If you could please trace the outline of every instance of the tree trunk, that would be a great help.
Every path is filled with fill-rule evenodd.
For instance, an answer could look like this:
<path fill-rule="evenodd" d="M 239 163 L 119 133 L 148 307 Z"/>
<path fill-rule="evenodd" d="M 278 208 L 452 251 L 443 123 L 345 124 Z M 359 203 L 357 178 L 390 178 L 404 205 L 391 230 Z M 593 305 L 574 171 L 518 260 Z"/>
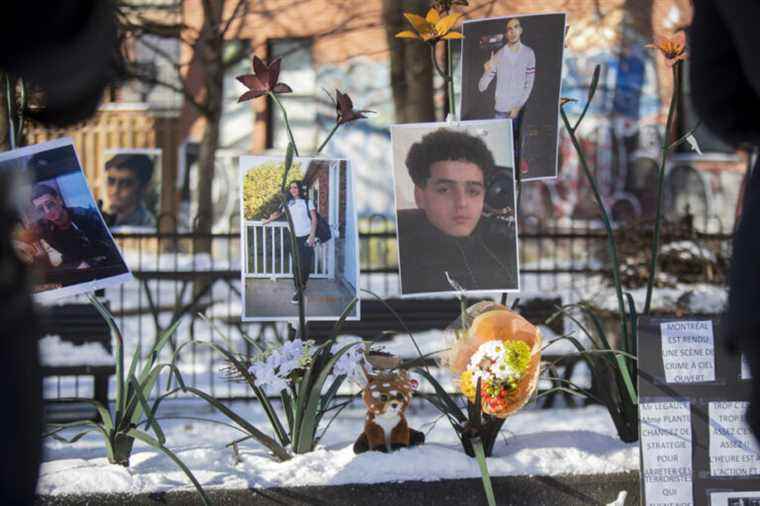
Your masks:
<path fill-rule="evenodd" d="M 386 32 L 386 37 L 390 50 L 390 77 L 395 109 L 395 121 L 401 123 L 435 121 L 433 78 L 433 69 L 429 45 L 417 40 L 401 39 L 395 38 L 395 34 L 403 30 L 412 29 L 403 16 L 403 12 L 410 12 L 424 16 L 429 8 L 429 3 L 425 0 L 383 0 L 383 21 Z"/>
<path fill-rule="evenodd" d="M 204 22 L 197 50 L 200 54 L 204 73 L 205 95 L 203 117 L 205 121 L 204 131 L 199 150 L 198 201 L 195 231 L 198 235 L 194 247 L 194 253 L 211 253 L 211 237 L 214 212 L 212 194 L 212 188 L 215 172 L 215 157 L 219 142 L 219 137 L 223 98 L 224 67 L 223 62 L 224 39 L 219 30 L 219 22 L 224 2 L 219 0 L 203 4 L 209 6 L 204 9 Z"/>
<path fill-rule="evenodd" d="M 210 117 L 206 117 L 206 123 L 202 139 L 200 144 L 198 169 L 197 216 L 195 217 L 194 230 L 198 235 L 195 241 L 194 248 L 194 253 L 211 253 L 211 240 L 210 235 L 212 231 L 213 219 L 213 208 L 212 189 L 215 172 L 215 156 L 219 140 L 219 129 L 220 113 L 216 114 Z"/>

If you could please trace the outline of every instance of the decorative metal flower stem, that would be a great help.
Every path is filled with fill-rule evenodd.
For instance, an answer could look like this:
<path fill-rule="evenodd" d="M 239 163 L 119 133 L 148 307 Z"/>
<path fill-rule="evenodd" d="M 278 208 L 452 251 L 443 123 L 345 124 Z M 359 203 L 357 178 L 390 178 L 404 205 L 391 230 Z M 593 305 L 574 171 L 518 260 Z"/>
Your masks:
<path fill-rule="evenodd" d="M 598 188 L 596 181 L 591 172 L 579 142 L 575 134 L 579 121 L 575 126 L 571 126 L 564 109 L 560 107 L 561 117 L 576 151 L 585 175 L 590 184 L 596 201 L 601 213 L 602 218 L 606 231 L 608 252 L 611 258 L 612 264 L 613 281 L 618 302 L 618 310 L 620 317 L 621 334 L 623 337 L 623 343 L 628 342 L 627 336 L 626 313 L 619 273 L 619 260 L 610 219 Z M 589 103 L 594 93 L 593 88 L 589 94 Z"/>
<path fill-rule="evenodd" d="M 326 146 L 334 134 L 337 130 L 341 124 L 336 121 L 335 125 L 333 127 L 325 139 L 318 148 L 316 152 L 316 154 L 320 154 L 322 151 Z"/>
<path fill-rule="evenodd" d="M 448 83 L 449 78 L 446 72 L 442 69 L 438 63 L 436 55 L 436 44 L 430 44 L 431 55 L 431 59 L 435 69 L 440 76 Z"/>
<path fill-rule="evenodd" d="M 300 156 L 294 138 L 289 122 L 286 110 L 280 101 L 275 93 L 270 91 L 266 94 L 274 101 L 281 111 L 286 128 L 288 134 L 289 140 L 292 145 L 296 156 Z"/>
<path fill-rule="evenodd" d="M 454 103 L 454 87 L 452 75 L 453 60 L 451 50 L 451 43 L 448 39 L 446 42 L 447 62 L 447 69 L 445 72 L 440 66 L 437 60 L 436 51 L 437 43 L 430 44 L 431 52 L 431 59 L 435 69 L 439 75 L 443 78 L 446 85 L 449 107 L 452 116 L 456 117 L 456 107 Z"/>
<path fill-rule="evenodd" d="M 456 110 L 454 90 L 453 73 L 453 61 L 451 41 L 447 39 L 446 44 L 447 57 L 448 75 L 448 85 L 449 107 L 450 112 L 456 120 Z"/>
<path fill-rule="evenodd" d="M 681 72 L 681 62 L 679 61 L 673 65 L 673 86 L 662 147 L 657 179 L 657 202 L 655 222 L 654 237 L 652 243 L 649 274 L 645 303 L 643 313 L 649 315 L 651 308 L 651 303 L 652 293 L 656 276 L 657 262 L 659 254 L 659 247 L 661 232 L 662 208 L 663 201 L 664 179 L 667 158 L 670 150 L 674 144 L 669 144 L 669 140 L 672 132 L 676 109 L 680 92 Z"/>

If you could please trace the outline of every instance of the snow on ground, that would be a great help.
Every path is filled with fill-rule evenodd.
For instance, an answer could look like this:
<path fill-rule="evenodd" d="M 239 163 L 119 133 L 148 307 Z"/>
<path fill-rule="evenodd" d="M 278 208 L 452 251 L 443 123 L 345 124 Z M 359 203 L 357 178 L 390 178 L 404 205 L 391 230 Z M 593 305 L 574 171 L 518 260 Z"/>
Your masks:
<path fill-rule="evenodd" d="M 659 310 L 673 312 L 680 309 L 688 313 L 703 314 L 720 314 L 727 303 L 727 288 L 723 286 L 704 284 L 680 284 L 673 288 L 657 288 L 652 291 L 652 307 Z M 608 287 L 592 297 L 591 302 L 598 307 L 612 311 L 617 311 L 618 303 L 613 287 Z M 646 287 L 626 291 L 632 295 L 638 312 L 643 310 L 646 297 Z"/>
<path fill-rule="evenodd" d="M 365 410 L 358 401 L 336 418 L 317 450 L 283 463 L 276 462 L 256 443 L 250 440 L 239 444 L 239 460 L 225 445 L 242 435 L 228 426 L 190 419 L 165 418 L 162 423 L 169 447 L 187 464 L 204 487 L 233 489 L 388 482 L 415 480 L 429 481 L 480 477 L 477 461 L 465 455 L 453 430 L 445 419 L 435 421 L 439 414 L 422 399 L 415 399 L 407 414 L 411 427 L 427 432 L 427 442 L 422 446 L 386 454 L 376 452 L 354 455 L 351 445 L 362 429 Z M 564 475 L 626 472 L 638 469 L 638 445 L 621 443 L 607 412 L 601 405 L 574 409 L 526 409 L 507 420 L 488 464 L 491 476 L 526 475 Z M 149 493 L 192 488 L 190 482 L 168 457 L 140 442 L 136 442 L 129 469 L 107 463 L 101 439 L 92 434 L 71 445 L 49 439 L 44 444 L 45 458 L 40 470 L 38 493 L 48 495 L 111 493 Z M 166 417 L 191 415 L 217 421 L 227 421 L 203 405 L 188 401 L 178 401 L 167 405 L 159 415 Z M 262 430 L 268 426 L 258 403 L 231 403 L 233 409 Z"/>
<path fill-rule="evenodd" d="M 64 341 L 57 335 L 46 335 L 39 341 L 40 359 L 40 363 L 44 366 L 63 366 L 80 365 L 84 363 L 95 366 L 114 364 L 114 357 L 105 348 L 101 343 L 95 342 L 84 343 L 80 345 L 76 345 L 70 342 Z"/>

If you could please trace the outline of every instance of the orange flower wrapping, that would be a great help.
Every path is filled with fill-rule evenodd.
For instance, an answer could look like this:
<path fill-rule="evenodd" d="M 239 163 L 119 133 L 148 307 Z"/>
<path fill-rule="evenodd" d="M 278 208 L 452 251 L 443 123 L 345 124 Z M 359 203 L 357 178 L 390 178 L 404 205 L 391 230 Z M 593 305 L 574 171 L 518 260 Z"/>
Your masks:
<path fill-rule="evenodd" d="M 490 341 L 498 341 L 513 345 L 517 342 L 525 343 L 530 351 L 529 360 L 525 369 L 516 381 L 513 389 L 500 388 L 498 394 L 492 395 L 487 392 L 481 379 L 481 395 L 483 412 L 502 418 L 506 418 L 524 406 L 528 401 L 536 388 L 540 369 L 540 361 L 541 337 L 538 328 L 519 315 L 501 305 L 488 302 L 483 302 L 473 306 L 467 310 L 468 316 L 473 318 L 464 335 L 457 339 L 445 361 L 451 370 L 457 375 L 470 381 L 469 385 L 462 384 L 461 388 L 471 401 L 474 400 L 474 386 L 477 380 L 472 377 L 470 360 L 480 347 Z"/>

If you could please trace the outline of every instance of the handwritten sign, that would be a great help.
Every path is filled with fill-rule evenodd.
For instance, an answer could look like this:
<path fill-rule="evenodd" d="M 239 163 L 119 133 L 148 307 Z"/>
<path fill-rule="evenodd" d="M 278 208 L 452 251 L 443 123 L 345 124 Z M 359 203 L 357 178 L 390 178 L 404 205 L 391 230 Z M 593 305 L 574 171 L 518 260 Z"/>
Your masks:
<path fill-rule="evenodd" d="M 690 403 L 686 401 L 670 401 L 666 402 L 650 402 L 640 404 L 641 438 L 641 446 L 643 454 L 643 476 L 647 505 L 652 506 L 661 506 L 681 504 L 693 505 L 692 478 L 692 437 Z"/>
<path fill-rule="evenodd" d="M 674 321 L 660 323 L 662 341 L 663 363 L 666 382 L 671 383 L 693 383 L 715 381 L 714 341 L 712 321 Z"/>
<path fill-rule="evenodd" d="M 709 416 L 710 420 L 709 435 L 710 470 L 711 476 L 747 476 L 760 475 L 760 448 L 745 420 L 745 414 L 749 403 L 744 401 L 729 401 L 725 402 L 709 402 Z"/>

